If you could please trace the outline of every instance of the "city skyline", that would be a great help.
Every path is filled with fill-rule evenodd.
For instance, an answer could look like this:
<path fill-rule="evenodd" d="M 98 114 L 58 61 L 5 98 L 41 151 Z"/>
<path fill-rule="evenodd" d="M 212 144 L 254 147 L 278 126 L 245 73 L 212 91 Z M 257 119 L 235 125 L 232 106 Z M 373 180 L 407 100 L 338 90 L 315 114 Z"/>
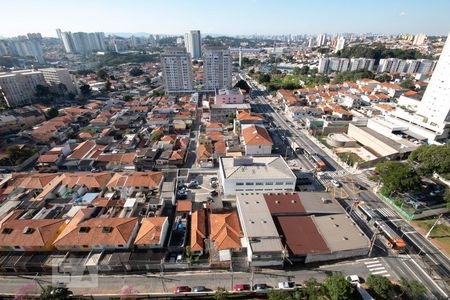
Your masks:
<path fill-rule="evenodd" d="M 188 2 L 176 0 L 164 1 L 137 1 L 132 5 L 117 1 L 102 1 L 90 2 L 83 0 L 73 3 L 59 3 L 56 7 L 53 2 L 48 0 L 38 2 L 24 1 L 8 9 L 9 13 L 2 18 L 6 24 L 13 24 L 14 26 L 2 26 L 0 36 L 9 37 L 34 32 L 40 32 L 45 36 L 56 36 L 56 27 L 64 31 L 139 32 L 180 35 L 189 30 L 197 29 L 207 34 L 240 35 L 252 35 L 311 34 L 341 32 L 363 33 L 370 32 L 385 34 L 410 33 L 412 34 L 422 32 L 429 35 L 446 35 L 450 30 L 450 22 L 444 13 L 450 10 L 450 3 L 445 1 L 435 1 L 428 3 L 416 1 L 378 1 L 376 7 L 368 3 L 362 3 L 351 0 L 344 3 L 332 1 L 319 1 L 314 3 L 303 1 L 286 1 L 282 4 L 264 0 L 233 1 L 213 3 L 202 0 Z M 223 22 L 216 22 L 219 11 L 222 16 L 233 16 L 231 20 L 224 17 Z M 376 17 L 368 18 L 368 12 L 374 12 Z"/>

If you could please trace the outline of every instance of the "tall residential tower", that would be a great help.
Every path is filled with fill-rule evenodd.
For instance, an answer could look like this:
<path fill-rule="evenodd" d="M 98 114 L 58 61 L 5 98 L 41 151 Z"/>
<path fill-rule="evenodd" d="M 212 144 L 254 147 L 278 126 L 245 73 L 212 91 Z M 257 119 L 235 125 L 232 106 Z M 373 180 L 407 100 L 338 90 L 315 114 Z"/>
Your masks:
<path fill-rule="evenodd" d="M 202 57 L 201 44 L 201 35 L 199 30 L 194 30 L 186 33 L 185 34 L 184 41 L 187 52 L 191 54 L 192 59 L 199 59 Z"/>

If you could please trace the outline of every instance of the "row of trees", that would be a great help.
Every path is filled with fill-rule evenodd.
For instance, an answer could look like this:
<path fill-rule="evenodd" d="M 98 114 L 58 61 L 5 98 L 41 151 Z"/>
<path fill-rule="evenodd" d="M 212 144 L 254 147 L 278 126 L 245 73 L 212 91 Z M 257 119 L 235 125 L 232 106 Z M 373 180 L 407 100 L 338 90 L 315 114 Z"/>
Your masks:
<path fill-rule="evenodd" d="M 357 58 L 361 57 L 368 58 L 372 58 L 378 60 L 384 58 L 414 59 L 429 58 L 425 55 L 424 55 L 415 49 L 405 49 L 407 50 L 399 49 L 388 49 L 384 46 L 380 44 L 374 45 L 376 46 L 358 45 L 342 49 L 336 53 L 336 57 L 347 58 Z"/>

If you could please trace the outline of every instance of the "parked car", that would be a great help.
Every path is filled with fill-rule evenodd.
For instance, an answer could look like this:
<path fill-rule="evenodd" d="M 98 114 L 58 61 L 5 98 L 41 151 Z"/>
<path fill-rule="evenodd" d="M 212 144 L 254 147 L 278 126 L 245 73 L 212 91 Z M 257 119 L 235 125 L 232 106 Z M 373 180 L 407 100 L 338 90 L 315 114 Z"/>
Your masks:
<path fill-rule="evenodd" d="M 237 292 L 240 291 L 249 291 L 250 289 L 250 285 L 246 284 L 234 284 L 233 289 L 233 291 Z"/>
<path fill-rule="evenodd" d="M 267 284 L 263 283 L 261 284 L 256 284 L 253 286 L 253 290 L 257 292 L 265 292 L 267 291 L 269 287 L 268 288 Z"/>
<path fill-rule="evenodd" d="M 359 276 L 357 275 L 348 275 L 347 277 L 346 275 L 346 280 L 350 282 L 350 283 L 354 285 L 358 285 L 360 282 Z"/>
<path fill-rule="evenodd" d="M 287 282 L 279 282 L 278 284 L 278 288 L 281 289 L 288 289 L 295 288 L 295 282 L 289 281 L 285 281 Z"/>
<path fill-rule="evenodd" d="M 214 197 L 218 196 L 218 192 L 215 190 L 212 191 L 208 194 L 212 197 Z"/>
<path fill-rule="evenodd" d="M 175 287 L 173 291 L 174 294 L 182 293 L 186 293 L 191 292 L 191 288 L 188 286 L 177 286 L 179 287 Z"/>
<path fill-rule="evenodd" d="M 197 188 L 199 186 L 199 182 L 196 180 L 192 180 L 188 183 L 187 187 L 190 188 Z"/>
<path fill-rule="evenodd" d="M 333 179 L 332 178 L 331 183 L 334 184 L 332 185 L 336 187 L 340 187 L 341 185 L 337 180 Z"/>
<path fill-rule="evenodd" d="M 204 286 L 196 286 L 192 288 L 192 292 L 205 292 L 209 290 Z"/>

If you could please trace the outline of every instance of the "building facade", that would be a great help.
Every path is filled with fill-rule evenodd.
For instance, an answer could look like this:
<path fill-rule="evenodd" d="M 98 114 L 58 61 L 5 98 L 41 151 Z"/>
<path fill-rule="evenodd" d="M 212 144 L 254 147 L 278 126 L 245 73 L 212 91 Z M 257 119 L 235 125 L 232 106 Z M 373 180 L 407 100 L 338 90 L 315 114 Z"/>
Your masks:
<path fill-rule="evenodd" d="M 214 91 L 218 89 L 231 88 L 232 80 L 232 57 L 229 49 L 222 47 L 212 47 L 207 49 L 206 49 L 203 55 L 204 67 L 204 89 L 208 91 Z"/>
<path fill-rule="evenodd" d="M 184 41 L 187 52 L 191 55 L 192 59 L 201 59 L 202 57 L 201 44 L 201 34 L 199 30 L 191 30 L 193 31 L 186 32 L 184 37 Z"/>
<path fill-rule="evenodd" d="M 164 84 L 166 93 L 184 93 L 193 91 L 193 76 L 190 53 L 189 55 L 184 48 L 175 48 L 167 48 L 161 56 L 161 62 Z"/>

